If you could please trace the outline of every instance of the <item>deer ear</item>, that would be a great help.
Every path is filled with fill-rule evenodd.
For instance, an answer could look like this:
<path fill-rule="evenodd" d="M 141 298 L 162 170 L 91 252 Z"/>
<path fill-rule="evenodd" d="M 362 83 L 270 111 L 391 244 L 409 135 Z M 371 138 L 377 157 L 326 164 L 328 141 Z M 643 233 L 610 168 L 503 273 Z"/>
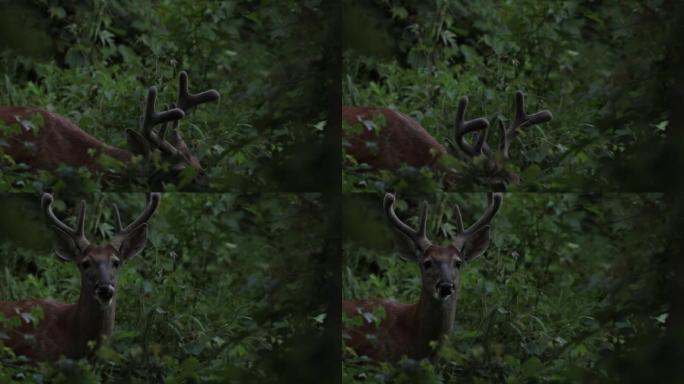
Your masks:
<path fill-rule="evenodd" d="M 139 155 L 147 155 L 149 151 L 148 147 L 147 142 L 143 136 L 139 133 L 130 129 L 126 129 L 127 136 L 127 140 L 128 146 L 133 153 Z"/>
<path fill-rule="evenodd" d="M 54 240 L 53 245 L 55 254 L 60 260 L 65 261 L 76 261 L 76 256 L 79 252 L 78 247 L 72 236 L 68 234 L 56 226 L 51 226 L 54 231 Z"/>
<path fill-rule="evenodd" d="M 407 261 L 417 261 L 418 259 L 419 250 L 416 244 L 407 236 L 399 231 L 393 230 L 395 234 L 397 244 L 399 248 L 399 256 L 402 260 Z"/>
<path fill-rule="evenodd" d="M 481 255 L 485 252 L 489 245 L 490 241 L 490 226 L 487 225 L 481 228 L 470 236 L 463 246 L 462 250 L 461 255 L 464 259 L 468 261 L 473 259 Z"/>
<path fill-rule="evenodd" d="M 142 251 L 146 245 L 147 237 L 147 224 L 142 224 L 136 228 L 125 238 L 123 240 L 119 248 L 119 255 L 125 260 L 132 257 L 136 255 Z"/>

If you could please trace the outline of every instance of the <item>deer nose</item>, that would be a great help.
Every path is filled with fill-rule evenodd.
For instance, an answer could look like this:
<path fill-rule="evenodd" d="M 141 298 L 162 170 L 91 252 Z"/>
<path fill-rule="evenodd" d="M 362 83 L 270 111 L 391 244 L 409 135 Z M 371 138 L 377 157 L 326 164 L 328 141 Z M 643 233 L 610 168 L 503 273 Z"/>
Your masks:
<path fill-rule="evenodd" d="M 439 297 L 443 299 L 449 296 L 454 293 L 455 289 L 455 285 L 453 283 L 447 282 L 439 282 L 436 286 L 436 290 Z"/>
<path fill-rule="evenodd" d="M 109 285 L 104 285 L 96 287 L 96 295 L 101 299 L 106 301 L 110 300 L 113 296 L 115 291 L 113 286 L 108 284 Z"/>

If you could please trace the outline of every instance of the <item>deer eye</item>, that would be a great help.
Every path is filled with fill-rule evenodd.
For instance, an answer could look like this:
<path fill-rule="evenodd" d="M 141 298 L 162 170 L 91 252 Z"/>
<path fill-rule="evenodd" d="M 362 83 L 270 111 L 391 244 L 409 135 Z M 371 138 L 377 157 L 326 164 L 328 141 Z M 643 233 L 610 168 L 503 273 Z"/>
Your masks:
<path fill-rule="evenodd" d="M 81 262 L 81 266 L 84 270 L 89 268 L 91 264 L 89 260 L 85 260 Z"/>
<path fill-rule="evenodd" d="M 119 268 L 120 264 L 120 260 L 116 259 L 114 259 L 112 263 L 114 267 L 115 268 Z"/>
<path fill-rule="evenodd" d="M 430 268 L 432 265 L 432 261 L 428 259 L 423 262 L 423 266 L 426 270 Z"/>
<path fill-rule="evenodd" d="M 456 259 L 458 258 L 454 259 L 453 264 L 455 268 L 460 269 L 462 267 L 463 263 L 464 262 L 460 259 Z"/>

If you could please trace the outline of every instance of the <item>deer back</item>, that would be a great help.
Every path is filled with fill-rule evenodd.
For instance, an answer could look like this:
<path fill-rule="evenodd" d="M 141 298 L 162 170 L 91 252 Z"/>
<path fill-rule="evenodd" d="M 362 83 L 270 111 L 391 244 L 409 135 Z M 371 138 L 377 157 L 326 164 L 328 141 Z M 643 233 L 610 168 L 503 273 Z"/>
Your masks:
<path fill-rule="evenodd" d="M 128 161 L 131 157 L 130 152 L 111 146 L 98 140 L 84 131 L 66 118 L 60 115 L 40 108 L 19 106 L 0 107 L 0 119 L 8 126 L 13 126 L 19 128 L 0 133 L 0 137 L 6 141 L 8 146 L 5 150 L 16 162 L 28 164 L 32 169 L 39 169 L 54 170 L 61 164 L 77 167 L 83 166 L 93 170 L 97 168 L 96 162 L 98 154 L 104 154 L 122 161 Z M 31 124 L 30 121 L 43 123 L 41 124 Z"/>
<path fill-rule="evenodd" d="M 447 153 L 446 148 L 431 136 L 420 124 L 410 117 L 393 109 L 385 108 L 342 106 L 342 121 L 353 127 L 353 133 L 345 135 L 350 145 L 347 151 L 359 162 L 366 163 L 377 169 L 397 169 L 404 163 L 416 167 L 433 166 L 439 157 Z M 374 122 L 384 119 L 384 123 L 377 127 Z"/>

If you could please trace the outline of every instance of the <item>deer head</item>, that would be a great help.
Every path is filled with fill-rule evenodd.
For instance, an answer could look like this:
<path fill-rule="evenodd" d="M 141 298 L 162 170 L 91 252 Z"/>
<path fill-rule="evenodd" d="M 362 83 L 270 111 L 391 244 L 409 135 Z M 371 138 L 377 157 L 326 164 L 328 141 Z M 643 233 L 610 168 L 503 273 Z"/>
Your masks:
<path fill-rule="evenodd" d="M 160 194 L 154 193 L 148 195 L 146 206 L 141 215 L 127 226 L 123 227 L 117 205 L 113 206 L 116 220 L 117 232 L 108 244 L 102 245 L 92 245 L 85 235 L 85 224 L 86 206 L 84 201 L 81 201 L 76 228 L 72 228 L 57 218 L 52 209 L 53 196 L 45 192 L 42 197 L 42 206 L 47 219 L 55 234 L 54 249 L 55 254 L 60 260 L 72 262 L 76 264 L 81 275 L 81 292 L 86 294 L 90 292 L 103 310 L 108 308 L 112 303 L 116 293 L 117 281 L 117 275 L 120 267 L 125 261 L 139 253 L 145 247 L 147 239 L 147 223 L 159 205 L 160 199 Z"/>
<path fill-rule="evenodd" d="M 445 246 L 434 245 L 427 237 L 427 227 L 428 207 L 427 202 L 423 202 L 417 231 L 400 220 L 394 211 L 395 196 L 388 193 L 384 199 L 384 207 L 385 213 L 393 228 L 399 236 L 399 257 L 406 261 L 416 262 L 421 272 L 423 292 L 439 301 L 444 301 L 458 295 L 460 275 L 460 270 L 465 263 L 483 254 L 488 247 L 490 240 L 490 223 L 500 207 L 503 197 L 500 193 L 488 194 L 488 206 L 483 216 L 465 230 L 458 205 L 456 208 L 458 233 L 450 244 Z"/>
<path fill-rule="evenodd" d="M 205 177 L 205 171 L 196 157 L 183 139 L 179 130 L 179 120 L 188 114 L 192 108 L 200 104 L 218 100 L 221 96 L 217 91 L 212 89 L 195 94 L 190 94 L 188 90 L 188 77 L 186 71 L 181 71 L 179 77 L 179 86 L 177 102 L 167 107 L 165 112 L 157 112 L 155 107 L 157 92 L 156 87 L 151 87 L 148 91 L 145 110 L 141 122 L 142 129 L 141 133 L 127 128 L 128 144 L 134 153 L 147 157 L 151 150 L 159 150 L 162 160 L 170 165 L 168 169 L 156 171 L 150 178 L 150 184 L 157 184 L 164 180 L 175 180 L 186 168 L 191 167 L 195 172 L 195 183 L 202 185 L 206 182 Z M 155 132 L 154 127 L 160 124 L 164 124 Z M 168 131 L 168 141 L 165 137 Z"/>
<path fill-rule="evenodd" d="M 490 123 L 487 119 L 481 118 L 465 121 L 465 114 L 468 104 L 468 98 L 464 96 L 460 99 L 456 116 L 454 141 L 449 141 L 449 153 L 465 161 L 472 161 L 476 156 L 485 155 L 485 168 L 486 174 L 480 181 L 484 184 L 493 186 L 497 190 L 505 190 L 508 184 L 516 184 L 520 181 L 518 175 L 503 167 L 501 161 L 509 161 L 509 149 L 512 141 L 517 135 L 518 129 L 550 121 L 552 117 L 551 111 L 545 110 L 529 115 L 525 112 L 524 95 L 522 91 L 517 91 L 515 95 L 515 115 L 507 128 L 501 119 L 498 119 L 500 130 L 499 154 L 495 154 L 487 143 L 487 137 Z M 475 143 L 471 145 L 465 137 L 469 133 L 475 133 Z"/>

